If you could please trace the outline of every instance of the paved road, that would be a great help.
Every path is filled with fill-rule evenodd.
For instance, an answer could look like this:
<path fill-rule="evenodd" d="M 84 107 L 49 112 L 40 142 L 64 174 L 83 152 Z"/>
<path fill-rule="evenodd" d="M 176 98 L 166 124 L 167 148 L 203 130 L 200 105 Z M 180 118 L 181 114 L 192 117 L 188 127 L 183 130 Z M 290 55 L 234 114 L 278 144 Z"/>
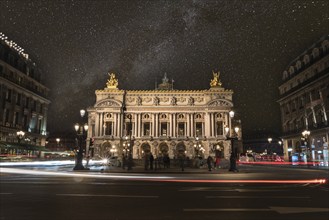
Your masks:
<path fill-rule="evenodd" d="M 0 185 L 0 220 L 15 219 L 142 219 L 263 219 L 329 219 L 329 189 L 328 184 L 305 183 L 256 183 L 237 182 L 241 180 L 308 180 L 316 178 L 326 178 L 328 175 L 327 171 L 319 170 L 291 169 L 259 167 L 242 167 L 240 173 L 210 173 L 191 172 L 182 174 L 177 172 L 169 173 L 129 173 L 71 172 L 69 168 L 60 170 L 60 172 L 50 171 L 32 174 L 32 169 L 27 168 L 21 173 L 19 169 L 15 169 L 15 173 L 11 173 L 2 168 Z M 229 182 L 220 182 L 224 180 L 232 180 Z M 194 183 L 189 180 L 199 180 Z M 210 182 L 214 180 L 219 182 Z"/>

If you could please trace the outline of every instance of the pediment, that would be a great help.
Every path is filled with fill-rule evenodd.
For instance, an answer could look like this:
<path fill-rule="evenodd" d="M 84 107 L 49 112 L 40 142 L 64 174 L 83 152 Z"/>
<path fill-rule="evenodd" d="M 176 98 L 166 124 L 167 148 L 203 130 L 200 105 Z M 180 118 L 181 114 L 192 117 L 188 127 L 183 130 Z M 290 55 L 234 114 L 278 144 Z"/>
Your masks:
<path fill-rule="evenodd" d="M 217 100 L 213 100 L 208 103 L 208 106 L 216 106 L 229 107 L 233 107 L 233 103 L 231 101 L 224 99 L 215 99 Z"/>
<path fill-rule="evenodd" d="M 102 100 L 96 103 L 94 107 L 121 107 L 122 103 L 119 101 L 112 99 L 104 99 L 106 100 Z"/>

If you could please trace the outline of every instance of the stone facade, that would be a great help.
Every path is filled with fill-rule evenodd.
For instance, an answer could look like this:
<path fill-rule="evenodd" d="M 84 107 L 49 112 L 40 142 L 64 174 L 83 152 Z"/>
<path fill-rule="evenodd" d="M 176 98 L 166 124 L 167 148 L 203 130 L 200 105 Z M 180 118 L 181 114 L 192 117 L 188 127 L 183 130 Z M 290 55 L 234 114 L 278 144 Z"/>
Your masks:
<path fill-rule="evenodd" d="M 99 156 L 118 155 L 119 157 L 127 151 L 125 150 L 131 150 L 134 159 L 142 158 L 146 154 L 150 152 L 154 155 L 167 155 L 171 158 L 177 157 L 180 153 L 192 159 L 196 154 L 205 157 L 216 152 L 223 158 L 228 158 L 231 152 L 230 141 L 226 140 L 225 126 L 231 128 L 231 120 L 229 113 L 233 107 L 233 103 L 232 99 L 233 91 L 222 88 L 219 79 L 219 74 L 214 76 L 211 88 L 206 90 L 175 90 L 165 75 L 162 81 L 155 90 L 122 90 L 117 88 L 117 80 L 113 79 L 113 75 L 109 74 L 110 78 L 105 89 L 96 91 L 96 104 L 88 109 L 88 138 L 93 138 L 94 142 L 93 146 L 88 147 L 93 148 L 94 154 Z M 241 128 L 238 136 L 241 137 Z M 116 149 L 115 154 L 111 150 Z M 200 148 L 197 153 L 196 147 Z"/>
<path fill-rule="evenodd" d="M 0 39 L 0 100 L 1 105 L 0 112 L 0 141 L 9 142 L 11 143 L 19 141 L 16 132 L 21 131 L 25 132 L 23 143 L 34 145 L 43 146 L 46 144 L 47 126 L 47 115 L 49 102 L 48 97 L 49 90 L 41 81 L 41 74 L 38 70 L 35 63 L 28 58 L 28 54 L 24 53 L 22 48 L 12 41 L 8 40 L 1 32 Z"/>
<path fill-rule="evenodd" d="M 329 36 L 325 36 L 313 45 L 293 61 L 291 63 L 283 73 L 283 81 L 279 88 L 281 98 L 278 101 L 280 105 L 281 113 L 281 119 L 283 134 L 283 139 L 285 159 L 288 160 L 315 161 L 328 166 L 328 147 L 329 129 L 328 125 L 329 105 Z M 305 139 L 301 133 L 305 130 L 310 130 L 310 135 Z"/>

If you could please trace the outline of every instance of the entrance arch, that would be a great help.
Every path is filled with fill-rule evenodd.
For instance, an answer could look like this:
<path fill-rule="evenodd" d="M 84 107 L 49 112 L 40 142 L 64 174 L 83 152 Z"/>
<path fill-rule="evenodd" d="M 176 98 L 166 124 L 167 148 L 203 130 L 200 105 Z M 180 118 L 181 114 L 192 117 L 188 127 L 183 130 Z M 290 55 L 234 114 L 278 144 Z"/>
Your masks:
<path fill-rule="evenodd" d="M 145 155 L 148 155 L 151 151 L 151 145 L 150 147 L 149 143 L 144 143 L 141 145 L 141 149 L 142 157 Z"/>
<path fill-rule="evenodd" d="M 105 142 L 103 142 L 101 148 L 102 149 L 101 152 L 101 156 L 104 157 L 110 157 L 111 153 L 110 151 L 112 147 L 111 143 L 107 141 Z"/>
<path fill-rule="evenodd" d="M 185 156 L 186 148 L 185 144 L 183 143 L 185 142 L 179 142 L 176 146 L 176 157 L 183 156 Z"/>
<path fill-rule="evenodd" d="M 160 152 L 158 152 L 162 155 L 168 155 L 169 149 L 168 145 L 164 142 L 162 142 L 161 144 L 160 142 L 159 149 Z"/>
<path fill-rule="evenodd" d="M 215 152 L 215 157 L 218 158 L 224 158 L 224 146 L 223 142 L 217 142 L 219 143 L 214 143 L 213 148 L 214 154 Z"/>

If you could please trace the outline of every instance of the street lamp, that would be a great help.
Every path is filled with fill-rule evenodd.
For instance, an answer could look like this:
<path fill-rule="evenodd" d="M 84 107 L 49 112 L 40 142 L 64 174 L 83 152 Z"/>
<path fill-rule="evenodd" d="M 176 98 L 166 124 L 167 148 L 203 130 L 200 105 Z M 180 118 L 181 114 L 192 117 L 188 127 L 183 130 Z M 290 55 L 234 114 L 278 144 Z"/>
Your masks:
<path fill-rule="evenodd" d="M 231 151 L 230 162 L 230 166 L 229 171 L 238 172 L 238 169 L 236 167 L 237 153 L 237 149 L 238 148 L 234 147 L 234 141 L 238 140 L 238 136 L 240 129 L 237 125 L 234 129 L 235 134 L 231 135 L 230 134 L 230 129 L 229 127 L 225 127 L 226 137 L 227 140 L 230 140 L 231 144 Z M 232 111 L 230 111 L 230 117 L 234 116 L 234 112 Z"/>
<path fill-rule="evenodd" d="M 24 137 L 25 133 L 26 132 L 21 131 L 17 131 L 16 134 L 17 134 L 18 142 L 20 143 L 22 138 Z"/>
<path fill-rule="evenodd" d="M 308 149 L 308 138 L 311 132 L 308 130 L 304 130 L 302 133 L 303 138 L 304 136 L 304 141 L 306 142 L 304 142 L 306 149 L 306 160 L 310 159 L 309 158 Z"/>
<path fill-rule="evenodd" d="M 76 123 L 74 127 L 77 133 L 78 138 L 78 142 L 79 150 L 77 154 L 76 163 L 74 168 L 72 169 L 75 170 L 83 170 L 88 169 L 90 168 L 85 168 L 82 163 L 83 159 L 83 148 L 82 143 L 83 145 L 83 140 L 85 136 L 88 129 L 88 124 L 82 124 Z M 80 115 L 82 119 L 85 115 L 85 110 L 81 109 L 83 110 L 80 110 Z"/>
<path fill-rule="evenodd" d="M 201 141 L 199 141 L 199 137 L 196 137 L 196 144 L 194 144 L 195 156 L 196 157 L 197 157 L 201 156 L 204 152 L 205 150 L 202 146 Z"/>
<path fill-rule="evenodd" d="M 110 150 L 112 158 L 114 155 L 115 157 L 115 154 L 117 151 L 116 147 L 117 146 L 113 145 Z"/>
<path fill-rule="evenodd" d="M 272 138 L 269 137 L 268 140 L 269 144 L 270 143 L 272 142 Z"/>
<path fill-rule="evenodd" d="M 60 138 L 56 138 L 57 146 L 57 150 L 59 150 L 59 146 Z"/>
<path fill-rule="evenodd" d="M 130 143 L 128 141 L 128 136 L 125 136 L 125 140 L 123 144 L 123 151 L 126 157 L 128 157 L 128 153 L 130 152 Z"/>

